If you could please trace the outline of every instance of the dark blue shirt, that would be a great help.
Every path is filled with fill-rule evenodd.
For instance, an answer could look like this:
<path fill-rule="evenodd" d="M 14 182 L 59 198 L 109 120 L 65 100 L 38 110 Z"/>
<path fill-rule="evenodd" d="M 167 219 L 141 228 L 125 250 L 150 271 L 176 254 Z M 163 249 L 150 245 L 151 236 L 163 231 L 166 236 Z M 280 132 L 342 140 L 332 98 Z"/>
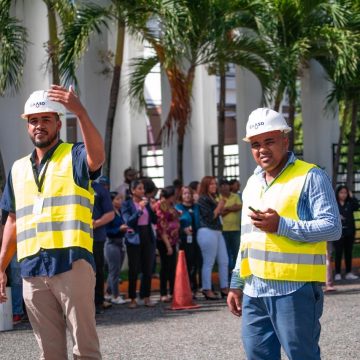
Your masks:
<path fill-rule="evenodd" d="M 121 232 L 120 230 L 120 226 L 124 224 L 125 224 L 120 212 L 116 211 L 118 212 L 115 212 L 115 216 L 113 220 L 110 223 L 106 225 L 106 233 L 108 238 L 120 238 L 124 237 L 124 232 Z"/>
<path fill-rule="evenodd" d="M 101 184 L 97 182 L 92 182 L 92 186 L 95 192 L 95 197 L 93 213 L 93 219 L 96 220 L 102 217 L 106 213 L 113 211 L 113 207 L 110 192 Z M 105 242 L 106 238 L 106 224 L 93 230 L 93 235 L 94 241 L 99 242 Z"/>
<path fill-rule="evenodd" d="M 20 264 L 22 277 L 45 276 L 49 277 L 71 270 L 73 262 L 80 259 L 84 259 L 90 263 L 95 270 L 95 265 L 92 253 L 81 247 L 71 247 L 62 249 L 42 249 L 36 254 L 21 260 Z M 85 147 L 83 143 L 75 143 L 72 149 L 73 171 L 74 182 L 79 186 L 88 189 L 89 181 L 97 178 L 100 174 L 100 169 L 94 172 L 89 172 Z M 15 213 L 15 198 L 13 188 L 11 172 L 10 170 L 0 205 L 0 208 L 8 212 Z M 38 174 L 46 162 L 52 155 L 61 142 L 61 141 L 47 152 L 37 168 Z M 29 159 L 33 165 L 35 162 L 35 149 Z"/>

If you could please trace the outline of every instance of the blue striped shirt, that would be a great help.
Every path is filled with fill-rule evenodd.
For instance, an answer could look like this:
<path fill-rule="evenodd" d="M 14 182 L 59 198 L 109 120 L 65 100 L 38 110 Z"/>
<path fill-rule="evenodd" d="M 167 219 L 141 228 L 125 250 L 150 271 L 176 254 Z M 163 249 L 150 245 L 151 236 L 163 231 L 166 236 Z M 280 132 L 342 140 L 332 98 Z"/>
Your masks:
<path fill-rule="evenodd" d="M 337 204 L 330 180 L 327 174 L 322 170 L 318 168 L 314 168 L 309 171 L 307 176 L 299 199 L 297 212 L 300 220 L 298 221 L 282 217 L 280 219 L 277 234 L 297 241 L 304 242 L 334 241 L 339 239 L 341 235 L 341 222 Z M 289 294 L 296 291 L 306 283 L 304 282 L 275 280 L 263 279 L 252 275 L 244 279 L 240 278 L 239 273 L 241 258 L 240 252 L 232 275 L 230 288 L 235 289 L 242 289 L 245 294 L 251 297 L 278 296 Z M 265 190 L 269 185 L 265 183 L 264 170 L 259 166 L 255 169 L 254 173 L 261 181 Z M 277 176 L 277 177 L 291 164 L 295 162 L 296 158 L 293 153 L 289 153 L 289 158 L 284 168 Z"/>

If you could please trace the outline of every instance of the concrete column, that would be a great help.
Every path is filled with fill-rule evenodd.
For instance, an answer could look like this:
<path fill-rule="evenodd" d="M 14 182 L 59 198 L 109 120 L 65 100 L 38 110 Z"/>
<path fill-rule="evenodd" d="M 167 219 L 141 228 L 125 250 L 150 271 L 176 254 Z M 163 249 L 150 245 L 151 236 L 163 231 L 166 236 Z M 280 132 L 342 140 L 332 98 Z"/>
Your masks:
<path fill-rule="evenodd" d="M 172 140 L 169 144 L 163 143 L 163 153 L 164 175 L 164 186 L 171 185 L 173 181 L 177 176 L 177 137 L 176 132 L 173 135 Z M 168 115 L 170 107 L 171 101 L 171 94 L 170 85 L 166 76 L 162 70 L 161 73 L 161 92 L 162 102 L 161 119 L 161 123 L 164 124 Z"/>
<path fill-rule="evenodd" d="M 34 0 L 32 1 L 19 1 L 14 4 L 13 13 L 22 23 L 28 32 L 28 38 L 30 42 L 27 48 L 27 52 L 22 85 L 18 94 L 0 98 L 0 107 L 2 130 L 0 133 L 0 148 L 6 173 L 8 172 L 13 162 L 17 159 L 29 153 L 33 148 L 27 132 L 26 122 L 19 117 L 23 112 L 25 102 L 31 93 L 36 90 L 49 88 L 50 82 L 50 77 L 46 70 L 47 55 L 45 49 L 44 44 L 48 39 L 47 14 L 46 6 L 42 0 Z"/>
<path fill-rule="evenodd" d="M 303 146 L 304 150 L 304 160 L 317 164 L 326 170 L 331 177 L 332 175 L 332 144 L 338 141 L 339 132 L 338 109 L 336 105 L 330 109 L 325 110 L 326 98 L 331 88 L 331 83 L 327 80 L 325 71 L 317 61 L 311 60 L 308 68 L 303 70 L 303 75 L 301 81 L 301 97 L 303 124 L 304 142 Z"/>
<path fill-rule="evenodd" d="M 217 110 L 216 87 L 216 77 L 208 75 L 205 66 L 199 66 L 196 71 L 193 88 L 192 111 L 190 125 L 184 140 L 184 184 L 188 184 L 194 180 L 200 181 L 204 175 L 212 175 L 211 162 L 211 145 L 217 144 Z"/>
<path fill-rule="evenodd" d="M 248 179 L 252 174 L 256 166 L 250 151 L 250 145 L 242 140 L 246 134 L 246 124 L 250 113 L 255 109 L 262 106 L 262 88 L 260 82 L 253 73 L 241 67 L 236 67 L 236 94 L 237 92 L 236 101 L 237 106 L 236 108 L 237 130 L 239 149 L 239 166 L 240 180 L 242 189 L 245 186 Z"/>
<path fill-rule="evenodd" d="M 128 94 L 128 90 L 130 74 L 132 70 L 130 66 L 131 59 L 135 57 L 143 56 L 143 46 L 127 33 L 125 34 L 124 58 L 121 76 L 120 93 L 119 91 L 118 102 L 113 132 L 111 173 L 111 188 L 114 188 L 123 182 L 123 171 L 130 166 L 137 169 L 139 168 L 138 151 L 138 145 L 143 144 L 147 142 L 146 131 L 146 126 L 145 109 L 140 110 L 131 108 L 130 101 Z M 113 33 L 112 43 L 115 44 L 115 33 Z"/>
<path fill-rule="evenodd" d="M 109 102 L 110 85 L 111 81 L 111 76 L 107 76 L 103 74 L 105 65 L 101 63 L 100 58 L 108 49 L 107 45 L 108 35 L 107 29 L 103 27 L 101 35 L 93 34 L 90 40 L 90 45 L 83 58 L 77 72 L 80 98 L 86 109 L 90 117 L 99 131 L 104 136 L 105 132 L 107 111 Z M 83 141 L 80 129 L 78 124 L 78 141 Z"/>

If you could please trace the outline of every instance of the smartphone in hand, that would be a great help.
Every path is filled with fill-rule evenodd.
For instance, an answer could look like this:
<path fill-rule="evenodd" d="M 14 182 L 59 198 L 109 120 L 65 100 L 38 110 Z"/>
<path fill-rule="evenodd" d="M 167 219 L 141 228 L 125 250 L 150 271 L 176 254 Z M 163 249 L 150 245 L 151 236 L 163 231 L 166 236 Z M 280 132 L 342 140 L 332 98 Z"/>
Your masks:
<path fill-rule="evenodd" d="M 259 213 L 262 211 L 254 209 L 253 207 L 249 206 L 248 208 L 255 213 Z"/>

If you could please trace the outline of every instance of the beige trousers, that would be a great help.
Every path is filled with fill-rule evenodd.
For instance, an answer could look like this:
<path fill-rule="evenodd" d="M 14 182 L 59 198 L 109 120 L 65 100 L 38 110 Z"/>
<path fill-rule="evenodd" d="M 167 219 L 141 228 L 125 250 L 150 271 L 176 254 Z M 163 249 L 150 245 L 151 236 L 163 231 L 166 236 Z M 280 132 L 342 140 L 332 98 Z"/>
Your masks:
<path fill-rule="evenodd" d="M 73 353 L 74 359 L 101 359 L 99 340 L 96 330 L 94 298 L 95 276 L 93 269 L 86 260 L 77 260 L 72 265 L 72 270 L 50 277 L 32 277 L 23 279 L 23 294 L 28 313 L 28 316 L 41 351 L 41 359 L 58 360 L 68 359 L 67 353 L 66 328 L 70 332 L 73 343 Z"/>

